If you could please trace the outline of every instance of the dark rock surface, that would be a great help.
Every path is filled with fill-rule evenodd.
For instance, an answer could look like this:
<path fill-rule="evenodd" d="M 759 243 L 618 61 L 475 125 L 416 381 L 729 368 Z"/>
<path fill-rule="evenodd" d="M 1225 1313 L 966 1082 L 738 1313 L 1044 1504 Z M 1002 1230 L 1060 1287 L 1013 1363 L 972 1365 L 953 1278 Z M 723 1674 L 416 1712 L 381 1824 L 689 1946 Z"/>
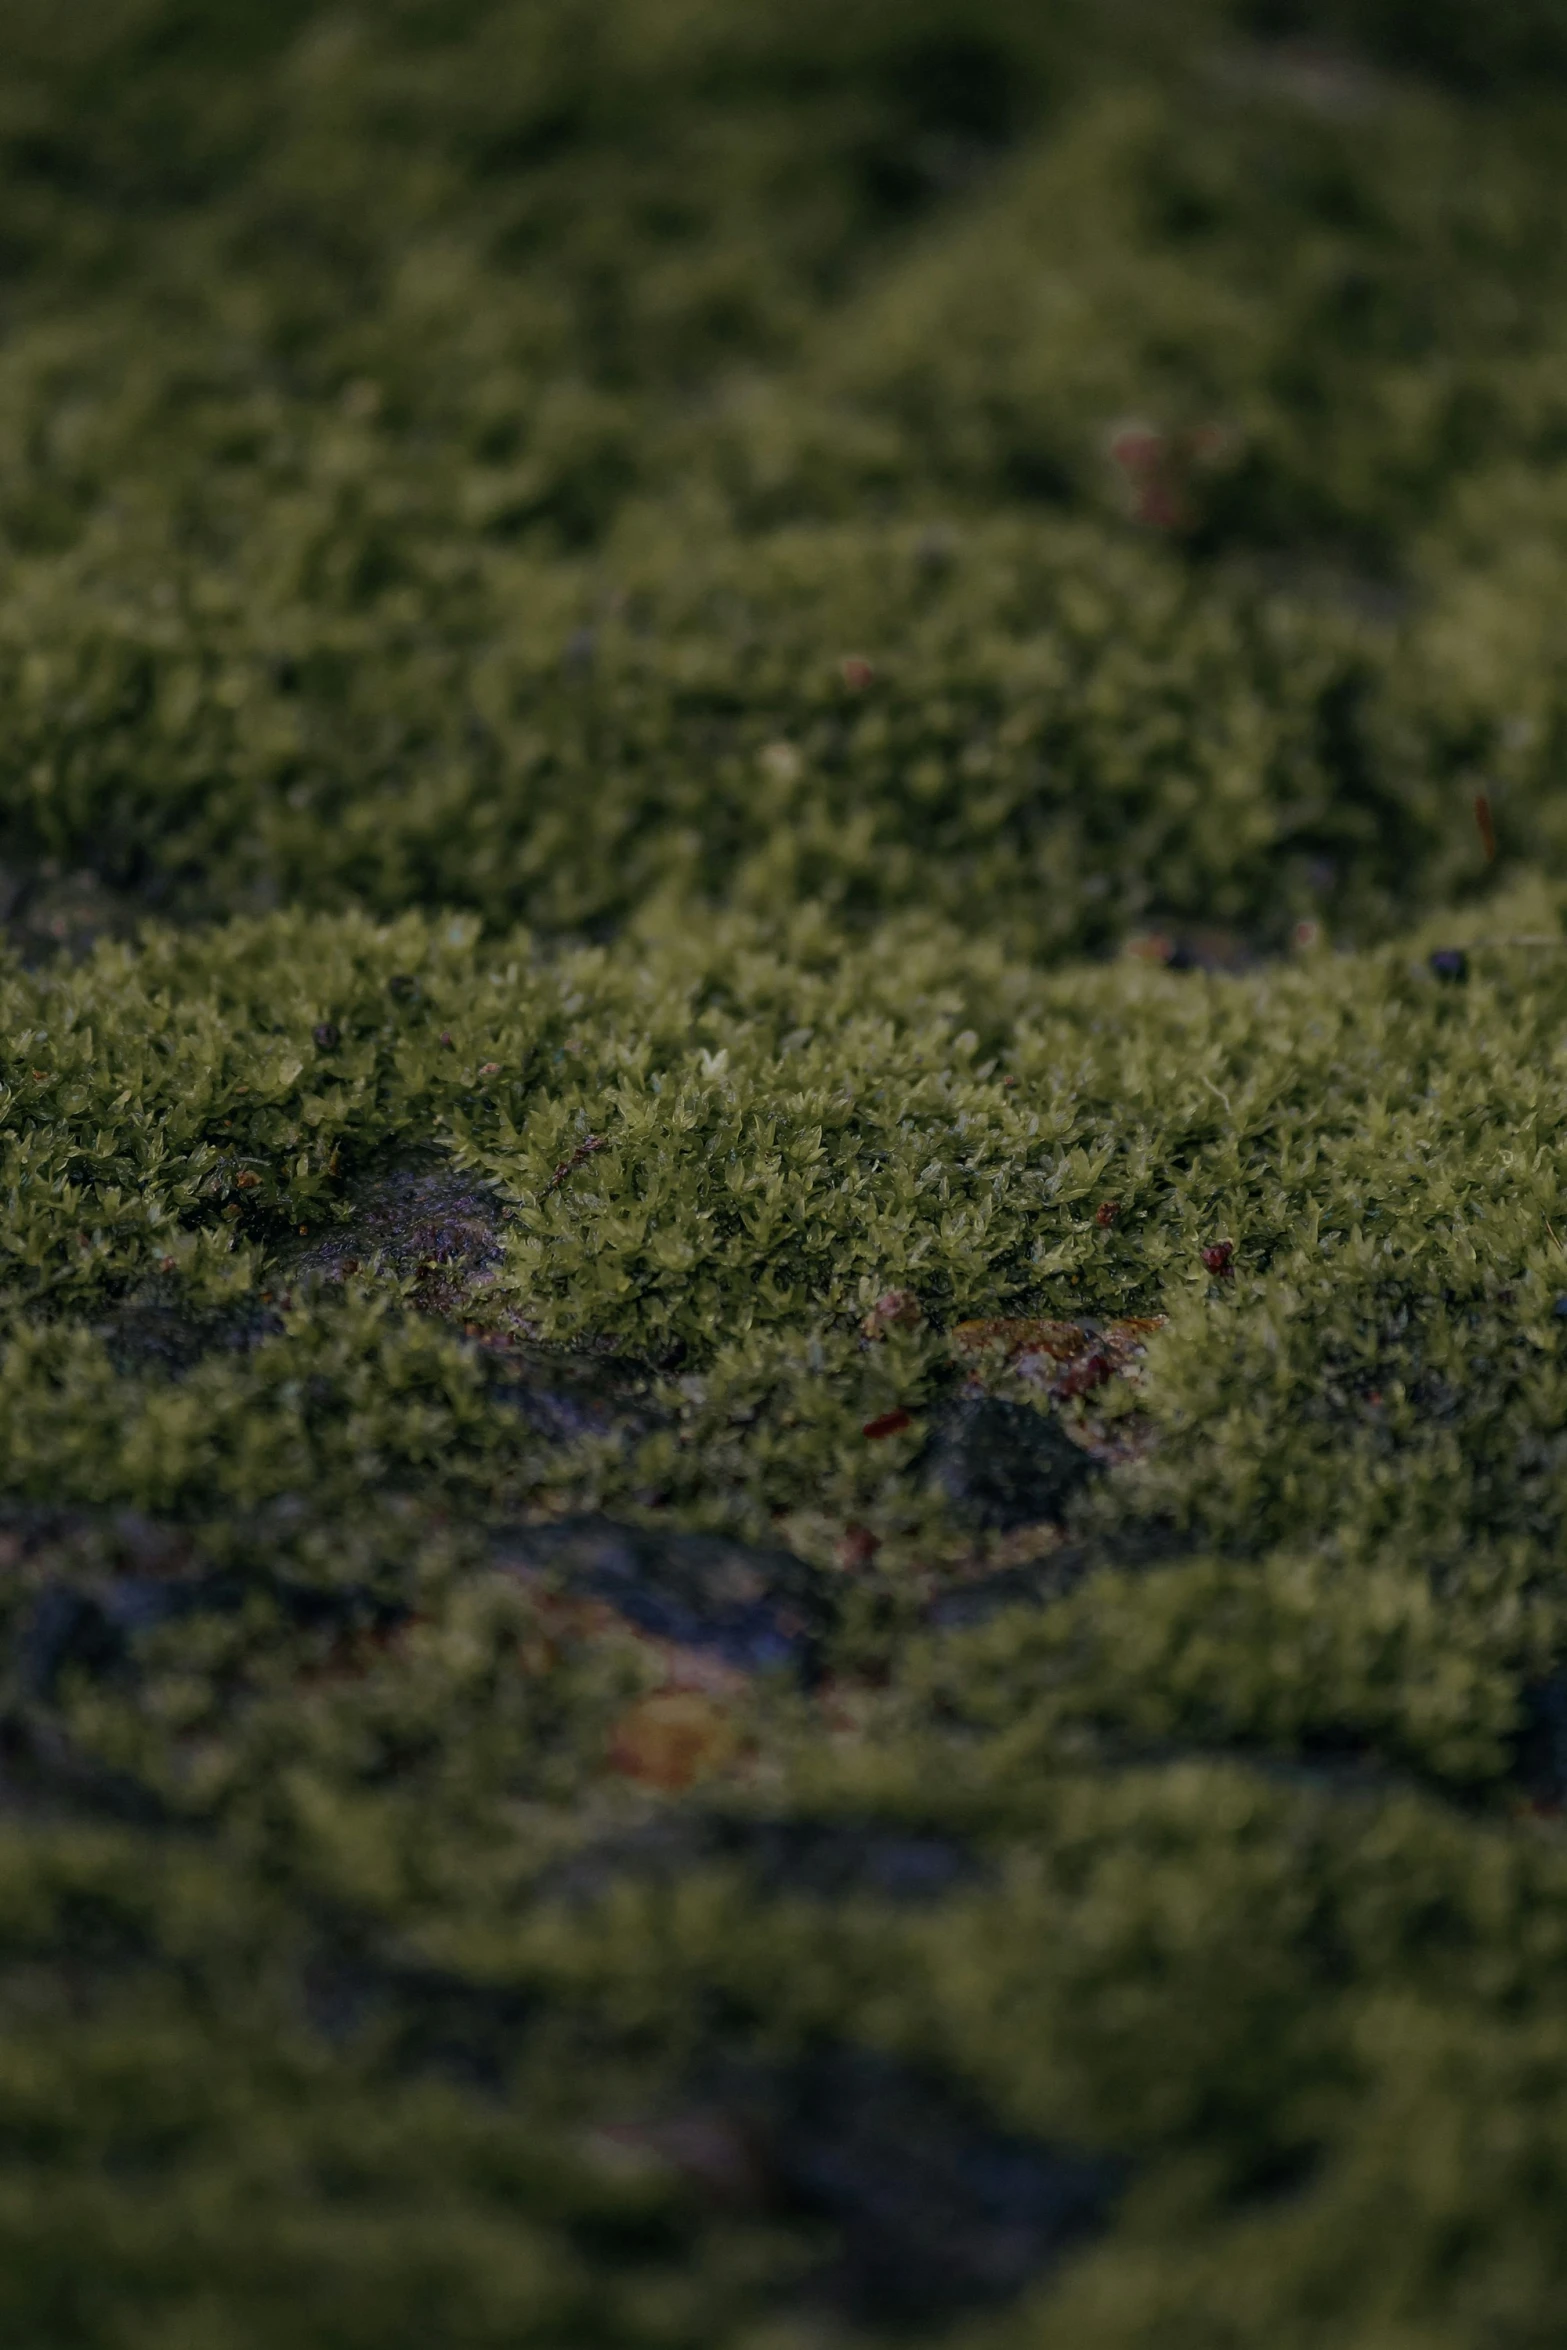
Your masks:
<path fill-rule="evenodd" d="M 1529 1797 L 1542 1808 L 1557 1809 L 1567 1804 L 1567 1670 L 1560 1669 L 1525 1687 L 1521 1696 L 1521 1723 L 1515 1747 L 1515 1778 Z"/>
<path fill-rule="evenodd" d="M 639 1366 L 617 1356 L 569 1353 L 523 1342 L 507 1344 L 494 1358 L 494 1396 L 516 1411 L 531 1432 L 548 1442 L 563 1444 L 594 1437 L 636 1437 L 645 1433 L 663 1417 L 653 1405 L 649 1375 Z"/>
<path fill-rule="evenodd" d="M 102 1678 L 133 1663 L 136 1640 L 164 1626 L 196 1616 L 236 1613 L 252 1591 L 262 1594 L 292 1628 L 388 1631 L 406 1619 L 408 1610 L 369 1591 L 352 1586 L 330 1587 L 271 1577 L 257 1582 L 232 1572 L 175 1576 L 135 1574 L 47 1583 L 24 1611 L 12 1643 L 17 1683 L 23 1696 L 46 1703 L 56 1696 L 62 1676 L 72 1668 L 90 1678 Z"/>
<path fill-rule="evenodd" d="M 1108 2158 L 1003 2131 L 954 2091 L 888 2055 L 846 2045 L 827 2045 L 786 2064 L 716 2067 L 708 2109 L 724 2118 L 775 2206 L 828 2222 L 837 2240 L 815 2279 L 812 2296 L 854 2317 L 902 2328 L 933 2325 L 964 2309 L 1005 2300 L 1038 2279 L 1105 2225 L 1126 2179 L 1123 2166 Z"/>
<path fill-rule="evenodd" d="M 552 1443 L 643 1433 L 655 1422 L 648 1374 L 642 1366 L 592 1348 L 574 1351 L 534 1344 L 514 1307 L 490 1288 L 503 1259 L 504 1204 L 491 1186 L 434 1152 L 410 1152 L 379 1160 L 352 1179 L 345 1192 L 345 1216 L 327 1232 L 283 1253 L 279 1272 L 292 1282 L 343 1281 L 361 1273 L 406 1282 L 414 1308 L 454 1322 L 491 1352 L 495 1396 L 516 1410 L 533 1433 Z"/>
<path fill-rule="evenodd" d="M 708 1652 L 745 1671 L 788 1670 L 810 1681 L 818 1670 L 820 1645 L 833 1619 L 829 1584 L 819 1572 L 787 1551 L 756 1548 L 730 1538 L 623 1524 L 604 1518 L 585 1516 L 548 1525 L 507 1528 L 493 1537 L 494 1562 L 508 1572 L 549 1577 L 570 1595 L 604 1601 L 639 1630 L 682 1647 Z"/>
<path fill-rule="evenodd" d="M 502 1204 L 490 1185 L 456 1167 L 444 1154 L 420 1151 L 380 1159 L 351 1178 L 344 1190 L 342 1217 L 327 1230 L 280 1254 L 280 1266 L 290 1279 L 340 1281 L 373 1266 L 412 1285 L 413 1302 L 429 1311 L 461 1315 L 502 1260 Z"/>
<path fill-rule="evenodd" d="M 283 1335 L 285 1325 L 279 1312 L 264 1306 L 247 1307 L 235 1313 L 193 1312 L 155 1302 L 128 1303 L 96 1328 L 116 1371 L 125 1376 L 158 1371 L 177 1378 L 214 1352 L 245 1353 L 267 1340 Z"/>
<path fill-rule="evenodd" d="M 126 1663 L 135 1637 L 186 1615 L 237 1605 L 237 1593 L 230 1587 L 220 1593 L 210 1580 L 189 1583 L 129 1578 L 90 1591 L 66 1584 L 50 1585 L 36 1597 L 16 1644 L 18 1675 L 24 1694 L 46 1702 L 54 1697 L 63 1674 L 72 1668 L 95 1679 Z"/>
<path fill-rule="evenodd" d="M 79 962 L 102 939 L 128 939 L 148 916 L 167 911 L 170 890 L 154 881 L 138 892 L 116 887 L 86 866 L 64 870 L 56 859 L 12 859 L 0 865 L 0 934 L 27 968 L 38 969 L 58 961 Z"/>
<path fill-rule="evenodd" d="M 1027 1526 L 1060 1521 L 1073 1497 L 1096 1473 L 1095 1461 L 1071 1440 L 1053 1414 L 1011 1401 L 966 1394 L 951 1402 L 939 1415 L 926 1456 L 929 1473 L 958 1513 L 977 1528 L 1006 1532 Z"/>

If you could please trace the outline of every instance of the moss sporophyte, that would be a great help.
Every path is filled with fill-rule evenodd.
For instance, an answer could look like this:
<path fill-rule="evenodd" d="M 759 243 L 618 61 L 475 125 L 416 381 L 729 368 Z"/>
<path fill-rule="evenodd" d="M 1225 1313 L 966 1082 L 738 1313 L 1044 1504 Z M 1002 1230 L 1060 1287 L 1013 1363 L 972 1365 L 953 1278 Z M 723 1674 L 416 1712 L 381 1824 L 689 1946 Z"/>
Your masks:
<path fill-rule="evenodd" d="M 376 11 L 111 0 L 89 18 L 12 0 L 0 147 L 0 2336 L 32 2350 L 564 2350 L 865 2350 L 905 2335 L 968 2350 L 1544 2350 L 1566 2293 L 1567 1323 L 1559 1169 L 1567 1112 L 1567 717 L 1556 618 L 1567 596 L 1565 40 L 1556 6 L 970 0 L 392 2 Z"/>

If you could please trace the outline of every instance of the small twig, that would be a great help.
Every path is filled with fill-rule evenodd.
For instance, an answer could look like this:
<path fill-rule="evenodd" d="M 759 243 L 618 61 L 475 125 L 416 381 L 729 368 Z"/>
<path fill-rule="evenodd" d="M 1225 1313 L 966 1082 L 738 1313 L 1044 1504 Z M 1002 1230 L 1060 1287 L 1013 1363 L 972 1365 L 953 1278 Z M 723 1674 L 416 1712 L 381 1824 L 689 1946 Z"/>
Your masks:
<path fill-rule="evenodd" d="M 558 1165 L 545 1189 L 545 1195 L 557 1189 L 572 1172 L 594 1154 L 607 1146 L 608 1138 L 590 1135 L 564 1160 Z"/>
<path fill-rule="evenodd" d="M 1484 856 L 1487 863 L 1494 863 L 1497 853 L 1497 842 L 1493 814 L 1489 795 L 1484 792 L 1474 795 L 1474 813 Z"/>
<path fill-rule="evenodd" d="M 1547 1231 L 1560 1254 L 1567 1256 L 1567 1250 L 1564 1250 L 1562 1244 L 1555 1231 L 1550 1219 L 1545 1218 L 1545 1226 Z"/>

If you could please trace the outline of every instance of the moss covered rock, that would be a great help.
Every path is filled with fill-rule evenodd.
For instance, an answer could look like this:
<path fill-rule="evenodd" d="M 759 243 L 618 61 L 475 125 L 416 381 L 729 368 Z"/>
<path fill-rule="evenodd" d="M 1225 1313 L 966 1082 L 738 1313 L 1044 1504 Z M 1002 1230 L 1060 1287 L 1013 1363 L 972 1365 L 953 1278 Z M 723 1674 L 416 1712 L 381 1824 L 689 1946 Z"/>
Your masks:
<path fill-rule="evenodd" d="M 1567 2288 L 1567 1435 L 1567 710 L 1556 635 L 1567 590 L 1567 43 L 1557 7 L 828 0 L 400 0 L 372 11 L 113 0 L 84 16 L 13 0 L 0 148 L 0 2334 L 30 2350 L 845 2350 L 911 2336 L 970 2350 L 1546 2350 Z"/>

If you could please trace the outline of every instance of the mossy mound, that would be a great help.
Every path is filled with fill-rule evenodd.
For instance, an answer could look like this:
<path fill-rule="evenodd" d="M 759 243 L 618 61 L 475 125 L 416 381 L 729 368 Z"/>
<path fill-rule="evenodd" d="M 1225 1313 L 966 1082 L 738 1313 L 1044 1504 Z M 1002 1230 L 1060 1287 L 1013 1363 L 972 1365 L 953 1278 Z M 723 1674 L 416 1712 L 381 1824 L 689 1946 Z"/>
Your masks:
<path fill-rule="evenodd" d="M 399 0 L 370 12 L 116 0 L 83 17 L 15 0 L 0 113 L 0 2334 L 29 2350 L 844 2350 L 915 2337 L 966 2350 L 1546 2350 L 1567 2289 L 1567 1208 L 1555 1169 L 1567 1116 L 1567 695 L 1555 639 L 1567 592 L 1567 34 L 1554 0 L 1467 7 L 809 0 Z"/>

